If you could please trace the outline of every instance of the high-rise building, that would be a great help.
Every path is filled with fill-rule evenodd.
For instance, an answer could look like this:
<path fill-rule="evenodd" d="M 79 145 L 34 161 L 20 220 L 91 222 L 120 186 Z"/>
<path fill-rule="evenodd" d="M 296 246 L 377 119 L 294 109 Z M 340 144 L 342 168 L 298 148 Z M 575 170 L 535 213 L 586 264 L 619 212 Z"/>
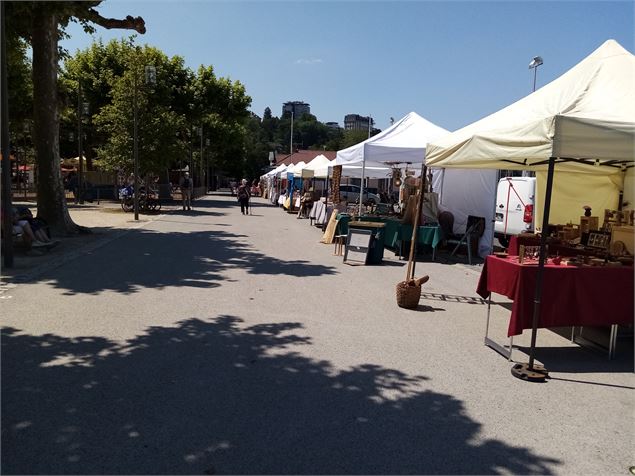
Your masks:
<path fill-rule="evenodd" d="M 283 104 L 282 111 L 283 117 L 287 113 L 293 112 L 294 117 L 297 118 L 301 117 L 304 114 L 310 114 L 310 104 L 300 101 L 290 101 Z"/>
<path fill-rule="evenodd" d="M 371 126 L 375 123 L 370 116 L 361 116 L 357 114 L 349 114 L 345 116 L 344 123 L 344 130 L 369 130 L 369 122 Z"/>
<path fill-rule="evenodd" d="M 333 129 L 339 129 L 340 127 L 338 122 L 326 122 L 325 125 L 330 128 Z"/>

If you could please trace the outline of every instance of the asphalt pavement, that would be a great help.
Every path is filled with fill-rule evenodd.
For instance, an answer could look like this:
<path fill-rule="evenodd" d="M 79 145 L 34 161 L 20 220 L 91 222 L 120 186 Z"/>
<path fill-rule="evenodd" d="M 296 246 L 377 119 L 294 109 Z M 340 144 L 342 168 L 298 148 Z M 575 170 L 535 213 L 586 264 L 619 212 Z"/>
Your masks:
<path fill-rule="evenodd" d="M 397 308 L 394 286 L 405 277 L 405 264 L 387 250 L 380 266 L 349 266 L 333 254 L 334 246 L 320 243 L 322 230 L 255 197 L 251 215 L 243 216 L 233 196 L 208 196 L 195 202 L 193 211 L 174 209 L 136 221 L 114 207 L 71 210 L 77 223 L 95 228 L 95 234 L 63 242 L 46 256 L 25 257 L 13 271 L 4 270 L 0 301 L 2 313 L 2 474 L 626 474 L 635 462 L 633 343 L 620 341 L 616 360 L 609 361 L 606 354 L 584 348 L 551 331 L 539 330 L 537 359 L 550 370 L 550 379 L 541 385 L 512 378 L 510 362 L 483 344 L 487 305 L 475 292 L 480 269 L 440 255 L 434 263 L 427 254 L 419 257 L 416 275 L 430 275 L 417 310 Z M 500 298 L 492 311 L 492 336 L 504 341 L 510 303 Z M 527 362 L 529 332 L 515 339 L 514 361 Z"/>

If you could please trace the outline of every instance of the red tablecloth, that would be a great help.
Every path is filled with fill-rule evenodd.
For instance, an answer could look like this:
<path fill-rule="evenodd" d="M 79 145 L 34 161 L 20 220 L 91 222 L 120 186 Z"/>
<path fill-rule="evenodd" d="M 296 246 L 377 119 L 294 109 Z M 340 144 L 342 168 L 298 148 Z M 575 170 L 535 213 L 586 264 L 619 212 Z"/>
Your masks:
<path fill-rule="evenodd" d="M 544 272 L 540 314 L 538 327 L 578 326 L 589 325 L 606 326 L 614 324 L 628 325 L 634 323 L 634 267 L 578 267 L 558 265 L 547 265 Z M 483 267 L 476 293 L 485 298 L 492 292 L 503 295 L 513 300 L 512 312 L 508 329 L 508 336 L 521 334 L 523 330 L 532 328 L 533 306 L 538 265 L 518 264 L 517 258 L 510 259 L 488 256 Z"/>
<path fill-rule="evenodd" d="M 553 242 L 548 245 L 548 254 L 553 256 L 557 254 L 564 257 L 582 255 L 593 255 L 598 253 L 598 251 L 590 250 L 568 246 L 558 243 L 553 243 Z M 513 235 L 510 239 L 507 251 L 508 255 L 512 256 L 517 256 L 519 253 L 519 245 L 532 246 L 540 246 L 540 237 L 536 235 Z"/>

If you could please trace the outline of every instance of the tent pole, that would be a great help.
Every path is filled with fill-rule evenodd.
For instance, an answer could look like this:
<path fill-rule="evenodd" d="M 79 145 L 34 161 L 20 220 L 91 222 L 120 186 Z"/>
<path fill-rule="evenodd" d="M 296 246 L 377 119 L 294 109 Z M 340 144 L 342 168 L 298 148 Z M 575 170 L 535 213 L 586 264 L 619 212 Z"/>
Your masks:
<path fill-rule="evenodd" d="M 365 155 L 365 148 L 366 146 L 364 144 L 364 151 L 362 165 L 362 172 L 360 190 L 358 216 L 361 221 L 363 202 L 364 189 L 365 171 L 365 162 L 366 164 Z M 370 130 L 370 125 L 369 127 L 369 132 Z"/>
<path fill-rule="evenodd" d="M 492 206 L 493 213 L 491 224 L 492 228 L 491 233 L 492 233 L 490 243 L 490 255 L 494 253 L 495 230 L 496 226 L 497 195 L 498 184 L 500 177 L 500 170 L 498 170 L 494 179 L 495 183 L 494 184 L 493 208 Z"/>
<path fill-rule="evenodd" d="M 534 358 L 537 330 L 540 314 L 540 309 L 542 293 L 544 269 L 547 256 L 546 257 L 547 236 L 549 220 L 549 215 L 552 192 L 555 163 L 555 157 L 550 157 L 549 161 L 543 215 L 543 222 L 541 231 L 540 254 L 537 272 L 533 313 L 531 342 L 529 360 L 529 364 L 517 364 L 513 366 L 511 371 L 514 376 L 523 380 L 532 381 L 544 381 L 548 375 L 548 371 L 542 365 L 534 364 Z"/>

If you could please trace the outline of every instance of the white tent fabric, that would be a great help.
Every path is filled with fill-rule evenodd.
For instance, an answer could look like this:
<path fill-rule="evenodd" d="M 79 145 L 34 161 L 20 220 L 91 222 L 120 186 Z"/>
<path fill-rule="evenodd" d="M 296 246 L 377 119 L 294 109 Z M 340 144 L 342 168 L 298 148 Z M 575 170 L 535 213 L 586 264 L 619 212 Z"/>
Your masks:
<path fill-rule="evenodd" d="M 387 167 L 370 167 L 366 166 L 364 172 L 364 177 L 368 179 L 374 179 L 389 178 L 391 175 L 391 168 Z M 356 166 L 352 165 L 350 166 L 342 166 L 342 177 L 345 178 L 362 178 L 362 166 Z"/>
<path fill-rule="evenodd" d="M 433 191 L 438 194 L 440 211 L 450 211 L 454 216 L 454 233 L 461 234 L 465 233 L 467 226 L 467 220 L 469 215 L 486 217 L 485 231 L 479 240 L 478 253 L 481 257 L 490 254 L 494 230 L 492 222 L 496 196 L 496 186 L 497 170 L 480 170 L 438 169 L 434 168 L 433 173 L 432 183 Z"/>
<path fill-rule="evenodd" d="M 303 160 L 292 166 L 293 168 L 291 171 L 289 167 L 287 170 L 287 174 L 293 173 L 294 177 L 302 177 L 302 171 L 306 165 L 306 164 Z"/>
<path fill-rule="evenodd" d="M 282 170 L 278 173 L 278 177 L 286 179 L 287 178 L 289 173 L 293 173 L 294 164 L 291 164 L 286 167 L 286 168 Z"/>
<path fill-rule="evenodd" d="M 439 137 L 448 133 L 448 131 L 428 121 L 415 112 L 411 112 L 390 127 L 378 134 L 360 143 L 337 152 L 335 165 L 345 165 L 360 164 L 365 160 L 366 166 L 386 166 L 385 162 L 422 163 L 425 159 L 427 143 Z"/>
<path fill-rule="evenodd" d="M 497 112 L 446 136 L 429 141 L 426 158 L 429 166 L 453 167 L 519 169 L 546 170 L 545 161 L 552 157 L 598 160 L 597 167 L 590 168 L 579 162 L 559 163 L 557 170 L 609 175 L 616 172 L 613 168 L 602 165 L 609 161 L 635 157 L 635 57 L 614 40 L 608 40 L 594 52 L 560 77 L 528 96 Z"/>
<path fill-rule="evenodd" d="M 281 172 L 285 170 L 286 170 L 287 166 L 288 168 L 287 164 L 281 164 L 273 170 L 273 174 L 271 175 L 276 175 Z"/>
<path fill-rule="evenodd" d="M 476 168 L 529 169 L 537 171 L 536 223 L 541 226 L 546 185 L 546 161 L 551 157 L 583 160 L 560 162 L 556 166 L 550 217 L 552 223 L 578 222 L 584 204 L 596 210 L 613 209 L 617 206 L 619 192 L 622 188 L 625 174 L 618 168 L 609 166 L 613 160 L 633 163 L 635 156 L 635 57 L 613 40 L 608 40 L 594 52 L 563 75 L 532 94 L 509 106 L 472 124 L 428 144 L 427 161 L 430 166 Z"/>
<path fill-rule="evenodd" d="M 302 177 L 307 178 L 313 177 L 320 178 L 325 178 L 328 174 L 328 168 L 331 161 L 327 157 L 322 154 L 319 154 L 306 165 L 302 171 Z M 320 175 L 316 174 L 316 170 L 320 172 Z M 324 169 L 326 169 L 327 173 L 323 174 Z"/>

